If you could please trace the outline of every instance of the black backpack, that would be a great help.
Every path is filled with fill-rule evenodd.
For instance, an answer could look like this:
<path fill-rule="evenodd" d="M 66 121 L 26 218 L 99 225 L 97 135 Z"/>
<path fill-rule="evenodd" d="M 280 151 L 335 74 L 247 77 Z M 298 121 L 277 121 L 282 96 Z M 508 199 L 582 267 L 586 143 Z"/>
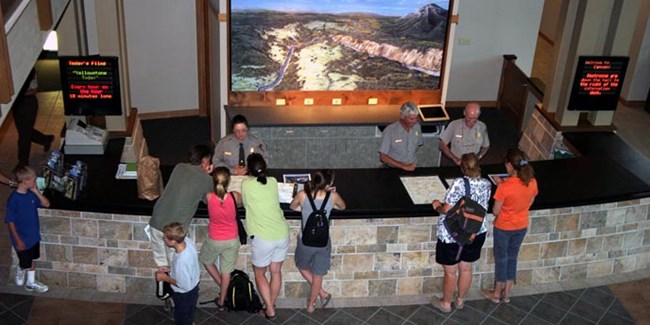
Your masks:
<path fill-rule="evenodd" d="M 262 304 L 259 297 L 256 292 L 252 283 L 246 273 L 236 269 L 231 272 L 231 281 L 228 288 L 228 292 L 224 303 L 228 311 L 247 311 L 250 313 L 256 313 L 262 310 Z"/>
<path fill-rule="evenodd" d="M 307 194 L 308 199 L 312 208 L 312 212 L 308 217 L 306 223 L 303 224 L 302 238 L 302 242 L 305 246 L 314 247 L 327 247 L 329 240 L 329 221 L 327 217 L 327 212 L 325 211 L 325 207 L 330 195 L 328 191 L 321 205 L 320 209 L 316 209 L 315 203 L 311 196 Z"/>
<path fill-rule="evenodd" d="M 170 283 L 163 281 L 157 281 L 156 279 L 156 294 L 157 298 L 163 301 L 164 301 L 172 297 L 174 293 Z M 169 272 L 166 272 L 167 275 L 169 275 Z"/>
<path fill-rule="evenodd" d="M 462 250 L 462 246 L 471 244 L 477 235 L 481 228 L 487 211 L 477 202 L 471 199 L 471 190 L 468 178 L 463 178 L 465 185 L 465 196 L 458 201 L 447 213 L 443 222 L 444 225 L 449 234 L 460 247 L 457 258 L 458 259 Z"/>

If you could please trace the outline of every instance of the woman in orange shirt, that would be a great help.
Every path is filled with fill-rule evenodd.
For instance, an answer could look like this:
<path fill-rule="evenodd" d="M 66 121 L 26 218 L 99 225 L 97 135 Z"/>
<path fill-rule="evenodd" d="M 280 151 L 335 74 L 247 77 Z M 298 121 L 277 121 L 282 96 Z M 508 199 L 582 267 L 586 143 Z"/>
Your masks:
<path fill-rule="evenodd" d="M 502 301 L 508 303 L 510 291 L 516 279 L 517 260 L 520 247 L 526 234 L 529 222 L 529 209 L 538 193 L 538 190 L 533 168 L 525 158 L 523 152 L 517 149 L 509 149 L 506 154 L 505 167 L 510 177 L 496 181 L 498 185 L 494 197 L 495 202 L 492 211 L 495 217 L 493 233 L 493 251 L 495 263 L 495 285 L 493 291 L 482 290 L 483 296 L 495 303 Z"/>

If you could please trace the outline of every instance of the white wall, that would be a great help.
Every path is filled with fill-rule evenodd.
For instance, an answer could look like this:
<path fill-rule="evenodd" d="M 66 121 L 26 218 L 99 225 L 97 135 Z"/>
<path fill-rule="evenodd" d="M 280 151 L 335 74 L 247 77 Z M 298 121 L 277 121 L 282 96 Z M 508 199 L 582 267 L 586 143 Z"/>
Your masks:
<path fill-rule="evenodd" d="M 141 113 L 194 109 L 198 109 L 198 90 L 196 12 L 194 0 L 124 0 L 131 97 L 131 104 Z"/>
<path fill-rule="evenodd" d="M 497 97 L 504 53 L 517 55 L 517 65 L 527 76 L 531 73 L 537 36 L 543 7 L 543 0 L 493 0 L 489 1 L 481 0 L 458 0 L 460 19 L 456 31 L 453 55 L 451 64 L 449 85 L 447 101 L 475 100 L 480 101 L 495 101 Z M 461 45 L 464 41 L 470 45 Z"/>

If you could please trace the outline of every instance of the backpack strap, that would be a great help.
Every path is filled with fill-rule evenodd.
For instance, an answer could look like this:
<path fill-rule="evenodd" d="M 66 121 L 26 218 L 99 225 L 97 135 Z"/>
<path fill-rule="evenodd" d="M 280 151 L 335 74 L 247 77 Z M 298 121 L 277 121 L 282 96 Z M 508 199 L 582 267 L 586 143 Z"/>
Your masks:
<path fill-rule="evenodd" d="M 469 179 L 467 177 L 463 176 L 463 178 L 465 186 L 465 196 L 467 197 L 471 197 L 471 189 Z"/>

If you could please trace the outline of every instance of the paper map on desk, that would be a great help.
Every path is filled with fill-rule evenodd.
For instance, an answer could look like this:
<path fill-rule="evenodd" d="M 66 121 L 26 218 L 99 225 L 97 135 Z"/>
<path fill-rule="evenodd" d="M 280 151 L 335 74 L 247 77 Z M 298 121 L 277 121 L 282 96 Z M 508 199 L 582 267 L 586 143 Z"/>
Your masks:
<path fill-rule="evenodd" d="M 279 199 L 280 203 L 290 203 L 292 200 L 294 192 L 294 183 L 286 183 L 278 182 L 277 187 L 278 185 L 278 189 Z M 230 182 L 228 188 L 228 192 L 234 191 L 241 192 L 242 181 L 251 176 L 244 176 L 234 175 L 230 177 Z"/>
<path fill-rule="evenodd" d="M 430 204 L 435 199 L 444 200 L 446 189 L 442 182 L 438 176 L 424 176 L 422 177 L 400 177 L 400 178 L 410 197 L 414 204 Z"/>
<path fill-rule="evenodd" d="M 236 191 L 241 193 L 241 185 L 243 180 L 249 176 L 232 175 L 230 178 L 228 189 L 229 192 Z"/>

